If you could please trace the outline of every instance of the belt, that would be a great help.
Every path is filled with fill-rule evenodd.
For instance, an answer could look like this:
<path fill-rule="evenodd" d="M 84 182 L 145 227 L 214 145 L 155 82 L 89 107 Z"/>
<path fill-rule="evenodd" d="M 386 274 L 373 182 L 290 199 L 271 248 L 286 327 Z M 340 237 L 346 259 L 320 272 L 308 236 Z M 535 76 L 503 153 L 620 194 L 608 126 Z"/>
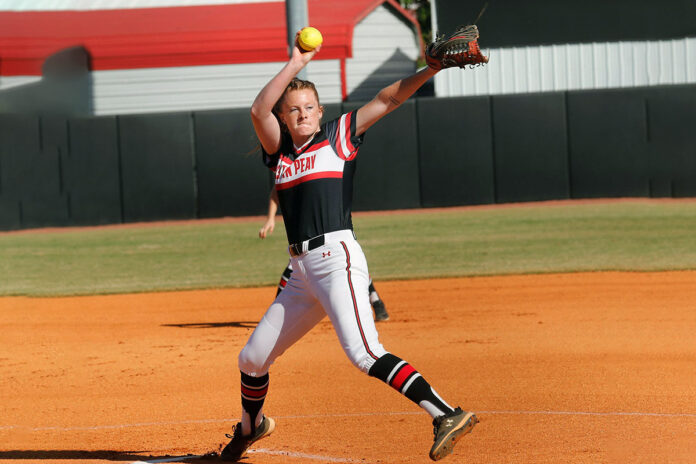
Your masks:
<path fill-rule="evenodd" d="M 289 252 L 292 257 L 295 257 L 324 245 L 325 243 L 325 239 L 324 235 L 320 235 L 315 237 L 304 242 L 301 242 L 289 245 Z M 307 245 L 306 250 L 303 250 L 303 245 L 305 242 Z"/>
<path fill-rule="evenodd" d="M 290 244 L 288 250 L 291 257 L 296 257 L 329 243 L 346 240 L 353 240 L 356 238 L 352 229 L 344 229 L 338 231 L 330 232 L 314 237 L 305 241 L 299 242 L 294 244 Z"/>

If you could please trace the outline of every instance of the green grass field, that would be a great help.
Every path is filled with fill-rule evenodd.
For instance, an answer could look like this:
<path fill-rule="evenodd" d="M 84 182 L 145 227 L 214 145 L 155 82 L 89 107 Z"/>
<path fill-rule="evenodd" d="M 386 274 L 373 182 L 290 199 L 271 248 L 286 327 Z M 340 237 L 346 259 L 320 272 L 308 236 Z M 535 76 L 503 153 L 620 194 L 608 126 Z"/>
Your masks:
<path fill-rule="evenodd" d="M 355 230 L 366 254 L 374 280 L 509 274 L 614 270 L 643 271 L 696 269 L 696 202 L 660 202 L 636 200 L 621 202 L 549 205 L 538 204 L 521 207 L 480 208 L 385 215 L 357 215 L 354 219 Z M 0 233 L 0 295 L 47 296 L 269 285 L 274 285 L 287 262 L 285 235 L 281 219 L 273 236 L 265 241 L 257 238 L 258 222 L 187 223 L 138 227 L 72 229 L 56 232 Z"/>

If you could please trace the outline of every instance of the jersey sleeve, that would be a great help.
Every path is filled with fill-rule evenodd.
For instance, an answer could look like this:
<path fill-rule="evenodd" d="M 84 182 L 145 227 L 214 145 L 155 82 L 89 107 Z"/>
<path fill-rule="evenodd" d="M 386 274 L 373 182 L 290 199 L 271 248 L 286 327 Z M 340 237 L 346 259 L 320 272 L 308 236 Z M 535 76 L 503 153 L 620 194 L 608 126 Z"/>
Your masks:
<path fill-rule="evenodd" d="M 280 151 L 274 154 L 268 154 L 262 147 L 262 160 L 265 166 L 269 168 L 271 171 L 275 172 L 277 168 L 278 163 L 280 156 Z"/>
<path fill-rule="evenodd" d="M 269 168 L 271 171 L 275 172 L 276 170 L 282 153 L 287 152 L 287 147 L 288 143 L 292 144 L 292 142 L 288 135 L 284 134 L 282 136 L 280 146 L 277 152 L 272 154 L 267 153 L 265 149 L 261 145 L 262 155 L 262 160 L 265 166 Z"/>
<path fill-rule="evenodd" d="M 329 141 L 337 154 L 342 160 L 351 161 L 357 154 L 358 150 L 364 139 L 364 134 L 356 136 L 356 118 L 357 110 L 344 114 L 340 117 L 328 123 L 325 128 Z"/>

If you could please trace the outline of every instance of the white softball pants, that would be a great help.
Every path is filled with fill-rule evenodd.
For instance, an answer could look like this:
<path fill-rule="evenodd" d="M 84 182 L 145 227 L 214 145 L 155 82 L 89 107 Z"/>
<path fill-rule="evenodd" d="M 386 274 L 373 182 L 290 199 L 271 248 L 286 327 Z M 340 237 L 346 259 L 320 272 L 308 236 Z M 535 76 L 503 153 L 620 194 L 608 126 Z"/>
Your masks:
<path fill-rule="evenodd" d="M 267 310 L 239 355 L 239 369 L 246 374 L 256 377 L 265 375 L 276 358 L 308 332 L 327 315 L 331 321 L 343 349 L 353 364 L 366 374 L 377 359 L 387 353 L 379 341 L 372 314 L 368 291 L 369 281 L 368 267 L 363 251 L 349 229 L 325 234 L 325 245 L 291 258 L 293 272 L 285 288 Z"/>

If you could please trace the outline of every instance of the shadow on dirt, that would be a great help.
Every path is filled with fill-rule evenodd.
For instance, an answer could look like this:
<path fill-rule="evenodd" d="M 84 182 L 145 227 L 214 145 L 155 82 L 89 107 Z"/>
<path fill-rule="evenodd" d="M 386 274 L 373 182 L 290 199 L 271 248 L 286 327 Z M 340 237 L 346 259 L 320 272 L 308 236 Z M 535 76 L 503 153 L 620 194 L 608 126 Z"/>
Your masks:
<path fill-rule="evenodd" d="M 235 322 L 215 322 L 193 323 L 171 324 L 162 324 L 161 327 L 195 328 L 218 328 L 225 327 L 248 328 L 255 328 L 258 323 L 257 321 L 237 321 Z"/>
<path fill-rule="evenodd" d="M 34 462 L 40 460 L 74 460 L 78 461 L 91 460 L 100 460 L 121 462 L 122 461 L 134 462 L 136 461 L 165 463 L 163 462 L 192 463 L 197 463 L 211 461 L 218 461 L 219 455 L 216 453 L 211 453 L 204 455 L 194 455 L 174 456 L 170 455 L 158 456 L 139 454 L 135 453 L 144 453 L 141 451 L 124 451 L 102 450 L 87 451 L 85 450 L 11 450 L 7 451 L 0 451 L 0 460 L 26 460 Z"/>

